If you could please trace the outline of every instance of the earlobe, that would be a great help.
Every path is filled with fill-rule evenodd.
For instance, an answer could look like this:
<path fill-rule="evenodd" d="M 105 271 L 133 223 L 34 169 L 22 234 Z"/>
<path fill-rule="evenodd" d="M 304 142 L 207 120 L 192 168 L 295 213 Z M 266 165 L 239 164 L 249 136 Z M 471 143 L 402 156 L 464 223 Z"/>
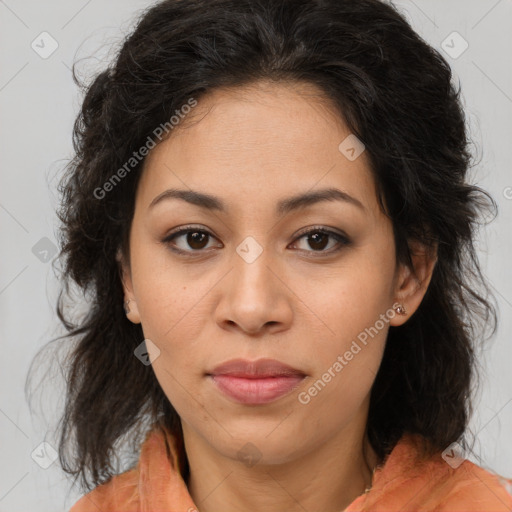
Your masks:
<path fill-rule="evenodd" d="M 408 265 L 402 264 L 400 268 L 399 277 L 397 281 L 395 293 L 395 302 L 393 308 L 397 314 L 390 321 L 391 326 L 399 326 L 405 323 L 419 307 L 426 293 L 432 277 L 437 259 L 437 245 L 429 247 L 422 243 L 415 241 L 410 241 L 409 245 L 412 267 Z"/>
<path fill-rule="evenodd" d="M 137 305 L 136 301 L 133 299 L 126 299 L 123 304 L 124 309 L 127 317 L 132 323 L 139 324 L 141 323 L 140 316 Z"/>

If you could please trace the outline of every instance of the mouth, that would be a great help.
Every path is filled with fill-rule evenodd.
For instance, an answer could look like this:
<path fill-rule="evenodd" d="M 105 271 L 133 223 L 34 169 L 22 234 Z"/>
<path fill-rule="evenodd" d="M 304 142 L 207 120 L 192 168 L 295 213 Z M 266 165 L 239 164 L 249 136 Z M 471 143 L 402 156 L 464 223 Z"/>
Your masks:
<path fill-rule="evenodd" d="M 263 359 L 252 361 L 237 359 L 222 364 L 216 367 L 210 372 L 206 374 L 220 392 L 236 402 L 247 405 L 259 405 L 273 402 L 286 395 L 299 386 L 306 376 L 304 372 L 273 359 Z"/>

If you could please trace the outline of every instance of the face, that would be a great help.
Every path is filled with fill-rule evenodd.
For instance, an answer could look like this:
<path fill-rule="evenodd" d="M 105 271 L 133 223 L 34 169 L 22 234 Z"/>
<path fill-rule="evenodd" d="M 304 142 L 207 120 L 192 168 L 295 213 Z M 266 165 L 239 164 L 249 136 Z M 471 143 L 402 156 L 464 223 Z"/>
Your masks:
<path fill-rule="evenodd" d="M 351 132 L 312 86 L 261 83 L 234 90 L 219 89 L 201 99 L 190 115 L 195 121 L 175 128 L 171 137 L 154 148 L 148 155 L 138 188 L 130 238 L 130 267 L 125 267 L 125 295 L 131 299 L 129 320 L 141 323 L 144 334 L 160 351 L 152 366 L 160 385 L 181 418 L 185 434 L 195 436 L 222 455 L 234 458 L 247 441 L 259 448 L 261 458 L 270 463 L 284 462 L 314 449 L 357 425 L 364 428 L 370 390 L 382 358 L 388 328 L 402 321 L 391 309 L 403 287 L 403 270 L 396 264 L 392 224 L 379 208 L 373 179 L 365 152 L 356 158 L 359 147 L 344 141 Z M 274 359 L 299 371 L 293 375 L 255 379 L 211 376 L 217 366 L 233 359 L 253 360 Z M 238 399 L 222 390 L 222 382 L 237 394 Z M 193 192 L 215 198 L 194 200 Z M 301 196 L 321 193 L 308 199 L 292 200 Z"/>

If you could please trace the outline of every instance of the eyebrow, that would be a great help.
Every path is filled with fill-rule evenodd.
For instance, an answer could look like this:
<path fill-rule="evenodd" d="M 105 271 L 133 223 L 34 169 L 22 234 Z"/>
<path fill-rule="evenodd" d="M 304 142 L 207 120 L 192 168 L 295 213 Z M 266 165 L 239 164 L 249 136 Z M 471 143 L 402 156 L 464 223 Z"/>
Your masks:
<path fill-rule="evenodd" d="M 326 188 L 290 197 L 279 201 L 276 208 L 276 212 L 281 215 L 325 201 L 342 201 L 353 205 L 362 210 L 366 210 L 361 202 L 347 193 L 335 188 Z M 151 201 L 148 210 L 165 200 L 176 199 L 210 210 L 222 212 L 227 212 L 228 209 L 223 201 L 219 198 L 212 195 L 191 190 L 168 189 L 157 196 Z"/>

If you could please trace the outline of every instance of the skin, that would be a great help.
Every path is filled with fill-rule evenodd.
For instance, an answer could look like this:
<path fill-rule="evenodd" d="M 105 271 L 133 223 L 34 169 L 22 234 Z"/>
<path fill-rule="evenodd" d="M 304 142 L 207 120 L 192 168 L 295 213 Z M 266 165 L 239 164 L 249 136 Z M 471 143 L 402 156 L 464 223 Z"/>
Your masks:
<path fill-rule="evenodd" d="M 131 300 L 128 316 L 161 351 L 152 366 L 159 383 L 181 418 L 190 470 L 189 491 L 200 512 L 237 511 L 340 511 L 371 485 L 372 469 L 378 461 L 365 435 L 370 392 L 381 361 L 389 325 L 400 326 L 416 311 L 427 289 L 435 262 L 420 244 L 413 244 L 413 269 L 397 264 L 391 223 L 378 206 L 375 186 L 365 152 L 351 162 L 337 147 L 351 133 L 317 88 L 304 84 L 258 82 L 242 88 L 216 90 L 203 97 L 183 122 L 148 155 L 137 191 L 135 211 L 130 234 L 130 264 L 120 257 L 126 298 Z M 253 406 L 236 403 L 217 390 L 205 373 L 220 363 L 236 358 L 252 359 L 273 358 L 302 370 L 307 376 L 297 389 L 269 404 Z M 299 393 L 306 391 L 350 348 L 352 341 L 398 302 L 404 305 L 408 315 L 395 315 L 307 405 L 298 400 Z M 279 216 L 275 206 L 283 198 L 331 187 L 344 191 L 362 204 L 362 208 L 347 201 L 323 201 Z M 148 206 L 160 194 L 170 188 L 199 191 L 217 196 L 226 204 L 227 212 L 213 211 L 173 198 Z M 213 235 L 188 244 L 186 234 L 164 243 L 171 230 L 190 224 Z M 258 258 L 249 264 L 235 250 L 250 235 L 263 249 Z M 348 236 L 350 243 L 345 246 L 332 237 L 315 241 L 302 232 L 317 226 Z M 250 467 L 237 454 L 249 442 L 257 448 L 259 460 Z M 172 252 L 171 246 L 187 251 L 183 256 Z"/>

